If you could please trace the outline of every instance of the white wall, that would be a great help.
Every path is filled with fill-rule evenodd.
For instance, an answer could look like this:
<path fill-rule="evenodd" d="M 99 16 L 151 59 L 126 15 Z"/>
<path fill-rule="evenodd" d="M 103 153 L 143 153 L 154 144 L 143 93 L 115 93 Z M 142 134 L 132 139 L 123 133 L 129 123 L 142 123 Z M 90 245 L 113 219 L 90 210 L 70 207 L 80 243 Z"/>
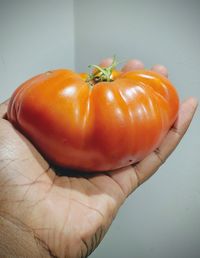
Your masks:
<path fill-rule="evenodd" d="M 29 0 L 0 0 L 0 102 L 1 102 L 8 98 L 15 88 L 24 81 L 37 74 L 48 70 L 63 67 L 74 68 L 74 21 L 73 0 L 37 0 L 33 1 Z"/>
<path fill-rule="evenodd" d="M 200 99 L 200 1 L 196 0 L 185 1 L 125 0 L 96 1 L 90 0 L 75 0 L 76 69 L 80 71 L 87 69 L 87 64 L 96 63 L 103 57 L 115 54 L 121 59 L 138 58 L 144 61 L 148 68 L 155 63 L 162 63 L 168 67 L 171 80 L 177 88 L 182 99 L 192 95 Z M 193 258 L 200 257 L 200 168 L 200 112 L 198 111 L 188 133 L 178 148 L 158 173 L 131 195 L 121 210 L 103 242 L 91 256 L 91 258 L 100 258 L 104 257 L 113 258 Z"/>

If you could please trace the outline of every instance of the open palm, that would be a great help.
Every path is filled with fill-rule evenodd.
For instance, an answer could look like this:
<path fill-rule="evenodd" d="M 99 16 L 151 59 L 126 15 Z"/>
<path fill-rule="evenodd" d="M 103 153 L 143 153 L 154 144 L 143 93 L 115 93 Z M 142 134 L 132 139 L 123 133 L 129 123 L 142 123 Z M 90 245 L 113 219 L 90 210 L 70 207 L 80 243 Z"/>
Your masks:
<path fill-rule="evenodd" d="M 87 257 L 98 245 L 102 239 L 116 215 L 118 210 L 129 194 L 154 173 L 174 149 L 186 131 L 191 121 L 197 105 L 197 103 L 192 97 L 181 105 L 178 118 L 159 148 L 139 163 L 134 166 L 130 166 L 113 172 L 90 174 L 73 175 L 72 171 L 58 169 L 49 165 L 26 138 L 12 127 L 12 126 L 4 117 L 7 107 L 8 102 L 3 103 L 0 107 L 0 183 L 0 212 L 4 212 L 11 215 L 33 230 L 35 237 L 39 239 L 49 251 L 52 254 L 58 257 L 65 257 L 74 258 Z M 124 71 L 142 68 L 143 64 L 141 62 L 132 60 L 123 67 Z M 156 65 L 153 69 L 165 75 L 166 71 L 164 67 Z M 108 59 L 102 61 L 102 65 L 109 65 L 112 60 Z"/>

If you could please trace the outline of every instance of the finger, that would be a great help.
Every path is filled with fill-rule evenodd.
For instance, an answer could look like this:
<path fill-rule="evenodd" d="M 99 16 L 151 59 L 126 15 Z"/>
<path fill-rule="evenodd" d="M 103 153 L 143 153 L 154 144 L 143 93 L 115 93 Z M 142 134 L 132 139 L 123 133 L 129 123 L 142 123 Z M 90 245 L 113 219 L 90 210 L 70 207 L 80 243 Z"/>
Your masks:
<path fill-rule="evenodd" d="M 166 67 L 162 65 L 158 64 L 155 65 L 150 69 L 166 77 L 168 77 L 168 71 Z"/>
<path fill-rule="evenodd" d="M 99 62 L 99 66 L 105 68 L 103 67 L 107 67 L 111 65 L 113 61 L 113 58 L 109 57 L 108 58 L 102 59 L 100 63 Z"/>
<path fill-rule="evenodd" d="M 9 100 L 6 100 L 6 101 L 0 104 L 0 118 L 4 118 L 7 111 Z"/>
<path fill-rule="evenodd" d="M 122 69 L 122 72 L 126 72 L 134 70 L 137 70 L 144 69 L 144 64 L 139 60 L 136 59 L 132 59 L 130 60 L 126 63 Z"/>
<path fill-rule="evenodd" d="M 194 98 L 190 98 L 184 102 L 181 106 L 180 108 L 178 117 L 175 123 L 168 133 L 159 147 L 155 151 L 150 154 L 143 160 L 133 167 L 136 173 L 138 178 L 139 184 L 143 183 L 145 181 L 156 172 L 159 167 L 163 164 L 168 157 L 176 147 L 186 132 L 191 122 L 198 104 L 197 100 Z"/>

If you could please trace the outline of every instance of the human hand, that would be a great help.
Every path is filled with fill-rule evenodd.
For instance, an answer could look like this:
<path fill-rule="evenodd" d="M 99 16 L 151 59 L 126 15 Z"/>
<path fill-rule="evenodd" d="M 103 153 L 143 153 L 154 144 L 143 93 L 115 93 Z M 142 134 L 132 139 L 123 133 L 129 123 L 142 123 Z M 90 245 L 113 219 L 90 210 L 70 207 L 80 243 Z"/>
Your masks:
<path fill-rule="evenodd" d="M 133 192 L 137 187 L 151 176 L 161 165 L 175 148 L 185 133 L 191 121 L 197 106 L 197 101 L 191 98 L 182 103 L 177 120 L 159 147 L 143 160 L 135 165 L 120 169 L 116 171 L 103 173 L 74 175 L 68 170 L 61 171 L 66 175 L 62 177 L 56 174 L 61 172 L 58 168 L 54 168 L 48 164 L 30 142 L 21 134 L 4 118 L 7 108 L 8 102 L 4 103 L 0 106 L 0 197 L 0 214 L 8 215 L 13 218 L 16 223 L 22 223 L 33 232 L 35 238 L 39 240 L 42 244 L 44 248 L 48 249 L 49 253 L 58 257 L 67 257 L 72 258 L 87 257 L 98 246 L 113 220 L 116 215 L 119 208 L 123 203 L 129 194 Z M 143 64 L 137 60 L 130 60 L 122 69 L 123 72 L 130 70 L 143 68 Z M 165 67 L 157 65 L 152 68 L 154 70 L 167 77 L 167 71 Z M 101 66 L 107 66 L 111 64 L 112 59 L 106 59 L 101 62 Z M 32 257 L 37 257 L 32 252 Z"/>

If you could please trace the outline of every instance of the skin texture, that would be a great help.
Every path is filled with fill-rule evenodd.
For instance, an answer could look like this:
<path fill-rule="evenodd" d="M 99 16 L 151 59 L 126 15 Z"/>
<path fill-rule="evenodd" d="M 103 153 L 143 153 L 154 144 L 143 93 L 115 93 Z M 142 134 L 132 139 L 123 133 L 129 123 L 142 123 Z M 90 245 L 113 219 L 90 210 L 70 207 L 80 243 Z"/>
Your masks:
<path fill-rule="evenodd" d="M 131 71 L 120 73 L 115 70 L 112 74 L 113 81 L 110 82 L 106 81 L 96 83 L 92 86 L 83 79 L 83 74 L 79 75 L 69 70 L 56 70 L 47 72 L 39 75 L 29 80 L 20 86 L 14 93 L 9 104 L 7 115 L 8 120 L 32 142 L 48 161 L 54 164 L 67 168 L 75 169 L 93 172 L 100 171 L 109 171 L 128 166 L 141 160 L 158 147 L 160 143 L 176 119 L 179 107 L 179 99 L 176 91 L 168 79 L 154 71 L 142 69 L 142 70 Z M 125 71 L 130 68 L 134 61 L 129 61 L 124 68 Z M 142 63 L 137 60 L 134 65 L 142 68 Z M 99 78 L 99 72 L 96 67 L 97 78 Z M 162 67 L 158 71 L 164 71 Z"/>
<path fill-rule="evenodd" d="M 158 148 L 135 166 L 131 166 L 112 172 L 93 174 L 86 174 L 74 176 L 69 170 L 63 170 L 64 176 L 58 176 L 59 170 L 50 166 L 29 141 L 10 124 L 5 118 L 5 114 L 7 110 L 8 102 L 3 103 L 0 107 L 0 116 L 1 114 L 0 126 L 0 214 L 7 214 L 30 229 L 34 235 L 54 256 L 59 257 L 76 258 L 87 257 L 98 246 L 116 215 L 118 210 L 126 199 L 137 187 L 154 174 L 175 148 L 185 133 L 191 121 L 197 106 L 197 102 L 194 98 L 190 98 L 181 104 L 178 117 L 175 123 Z M 5 242 L 5 246 L 14 245 L 14 242 L 10 243 L 8 239 L 2 239 L 2 246 Z M 40 257 L 33 249 L 28 257 Z M 15 250 L 16 257 L 21 253 L 17 244 Z M 109 65 L 109 60 L 103 60 L 103 62 Z M 131 69 L 138 69 L 135 65 Z"/>

